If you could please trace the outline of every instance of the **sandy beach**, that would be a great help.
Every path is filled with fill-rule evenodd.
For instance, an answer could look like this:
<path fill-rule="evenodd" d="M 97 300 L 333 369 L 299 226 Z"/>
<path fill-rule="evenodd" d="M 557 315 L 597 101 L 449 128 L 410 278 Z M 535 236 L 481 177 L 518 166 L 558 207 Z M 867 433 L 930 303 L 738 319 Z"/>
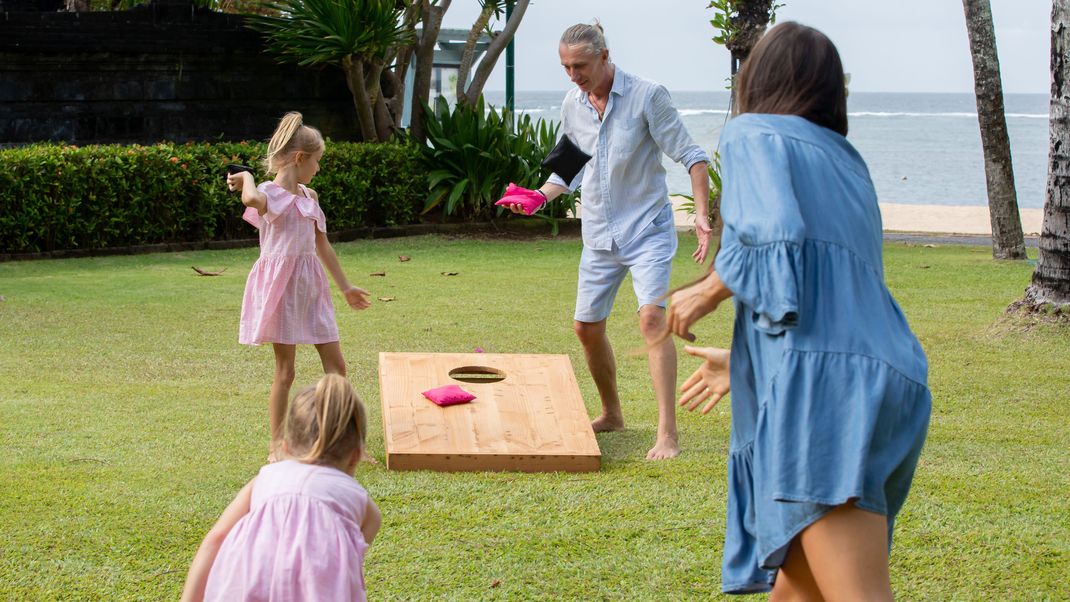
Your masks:
<path fill-rule="evenodd" d="M 918 205 L 909 204 L 880 203 L 884 232 L 909 232 L 943 234 L 979 235 L 990 236 L 991 232 L 989 212 L 987 206 Z M 1023 231 L 1026 236 L 1036 236 L 1040 232 L 1043 213 L 1042 209 L 1020 209 Z M 686 228 L 693 225 L 693 216 L 677 211 L 675 213 L 677 226 Z M 675 208 L 687 200 L 675 195 L 672 199 Z"/>

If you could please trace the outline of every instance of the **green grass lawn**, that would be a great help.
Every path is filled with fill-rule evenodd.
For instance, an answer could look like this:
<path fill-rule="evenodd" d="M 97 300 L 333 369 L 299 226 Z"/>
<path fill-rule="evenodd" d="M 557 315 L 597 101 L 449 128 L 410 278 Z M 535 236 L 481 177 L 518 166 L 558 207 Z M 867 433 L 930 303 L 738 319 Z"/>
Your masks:
<path fill-rule="evenodd" d="M 271 347 L 241 347 L 236 341 L 243 282 L 259 251 L 254 249 L 10 263 L 0 264 L 0 550 L 0 600 L 176 600 L 192 555 L 218 514 L 263 462 L 268 444 L 266 404 L 273 367 Z M 384 528 L 367 558 L 366 576 L 372 600 L 478 599 L 671 600 L 719 597 L 729 419 L 727 402 L 706 416 L 680 414 L 683 453 L 677 460 L 653 463 L 641 459 L 655 438 L 656 414 L 644 358 L 626 353 L 640 346 L 630 285 L 625 283 L 610 321 L 628 429 L 599 437 L 604 467 L 596 474 L 454 474 L 391 471 L 363 464 L 357 475 L 384 511 Z M 886 279 L 929 355 L 934 406 L 931 430 L 910 497 L 898 523 L 892 561 L 893 587 L 902 600 L 1066 600 L 1070 567 L 1070 332 L 1043 326 L 1024 332 L 996 326 L 1004 307 L 1021 295 L 1033 268 L 1024 263 L 994 262 L 987 247 L 927 247 L 896 244 L 886 247 Z M 481 240 L 428 236 L 340 244 L 335 247 L 351 280 L 393 301 L 354 313 L 333 292 L 350 375 L 370 411 L 370 453 L 383 459 L 376 362 L 379 351 L 568 353 L 592 415 L 600 404 L 570 324 L 580 243 L 577 239 Z M 701 343 L 728 346 L 733 312 L 728 304 L 695 328 Z M 315 351 L 299 349 L 297 384 L 311 383 L 321 374 Z M 694 239 L 683 235 L 674 279 L 681 284 L 700 273 L 688 259 Z M 219 277 L 196 277 L 193 267 L 226 271 Z M 681 377 L 694 368 L 693 358 L 681 358 Z"/>

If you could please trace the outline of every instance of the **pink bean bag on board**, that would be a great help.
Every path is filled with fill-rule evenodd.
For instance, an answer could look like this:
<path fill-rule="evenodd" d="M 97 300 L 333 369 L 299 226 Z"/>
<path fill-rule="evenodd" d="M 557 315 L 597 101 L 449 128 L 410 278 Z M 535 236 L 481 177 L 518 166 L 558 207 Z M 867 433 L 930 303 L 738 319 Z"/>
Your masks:
<path fill-rule="evenodd" d="M 546 198 L 538 191 L 527 189 L 510 183 L 507 188 L 503 197 L 494 204 L 502 207 L 514 204 L 520 204 L 523 210 L 526 215 L 531 215 L 541 207 L 546 202 Z"/>
<path fill-rule="evenodd" d="M 475 396 L 456 385 L 446 385 L 427 390 L 422 393 L 426 398 L 438 405 L 442 407 L 470 402 Z"/>

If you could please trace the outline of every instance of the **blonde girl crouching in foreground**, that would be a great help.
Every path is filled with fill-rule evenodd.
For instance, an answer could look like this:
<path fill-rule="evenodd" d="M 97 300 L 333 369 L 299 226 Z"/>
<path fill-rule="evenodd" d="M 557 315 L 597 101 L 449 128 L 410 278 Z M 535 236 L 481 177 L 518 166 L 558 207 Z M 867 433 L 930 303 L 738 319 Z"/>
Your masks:
<path fill-rule="evenodd" d="M 328 270 L 350 306 L 357 311 L 369 307 L 368 292 L 349 283 L 327 238 L 325 216 L 319 205 L 317 193 L 306 186 L 318 172 L 325 145 L 320 131 L 303 124 L 301 113 L 289 112 L 282 118 L 269 144 L 263 168 L 275 179 L 256 186 L 253 175 L 247 172 L 227 175 L 228 189 L 241 191 L 241 199 L 246 208 L 243 218 L 259 230 L 261 255 L 250 271 L 244 293 L 240 323 L 239 342 L 247 345 L 274 344 L 275 370 L 269 400 L 269 421 L 271 433 L 268 461 L 276 460 L 287 400 L 295 375 L 296 344 L 314 344 L 319 354 L 324 372 L 346 375 L 346 368 L 339 341 L 339 334 L 324 267 Z"/>
<path fill-rule="evenodd" d="M 348 380 L 336 374 L 327 374 L 315 385 L 298 392 L 290 407 L 281 454 L 285 459 L 265 465 L 228 506 L 201 544 L 191 565 L 182 597 L 182 601 L 303 600 L 366 601 L 363 567 L 364 556 L 381 526 L 381 513 L 353 475 L 362 454 L 367 426 L 366 411 Z"/>

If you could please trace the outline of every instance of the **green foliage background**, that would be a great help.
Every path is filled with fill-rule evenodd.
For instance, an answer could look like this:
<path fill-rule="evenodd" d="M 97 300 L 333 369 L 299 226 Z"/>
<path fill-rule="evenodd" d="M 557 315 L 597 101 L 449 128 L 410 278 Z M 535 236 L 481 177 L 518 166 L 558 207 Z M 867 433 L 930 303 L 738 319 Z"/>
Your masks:
<path fill-rule="evenodd" d="M 428 145 L 424 150 L 424 163 L 429 175 L 429 189 L 424 211 L 440 208 L 444 214 L 466 219 L 487 219 L 506 210 L 493 205 L 503 194 L 509 182 L 528 188 L 538 188 L 550 175 L 550 170 L 540 164 L 556 144 L 559 125 L 545 120 L 533 121 L 529 115 L 512 116 L 507 111 L 485 106 L 483 98 L 479 98 L 474 108 L 459 104 L 450 109 L 444 97 L 438 97 L 435 110 L 424 106 Z M 575 193 L 559 196 L 534 215 L 554 222 L 574 210 L 579 195 Z"/>
<path fill-rule="evenodd" d="M 266 147 L 262 142 L 163 144 L 147 146 L 37 144 L 0 151 L 0 252 L 19 253 L 71 249 L 94 249 L 171 242 L 193 242 L 255 237 L 255 232 L 240 219 L 243 208 L 237 196 L 227 192 L 223 177 L 224 166 L 230 162 L 256 166 Z M 424 194 L 426 177 L 417 148 L 411 145 L 328 142 L 320 173 L 313 182 L 331 230 L 412 223 L 417 220 Z"/>

